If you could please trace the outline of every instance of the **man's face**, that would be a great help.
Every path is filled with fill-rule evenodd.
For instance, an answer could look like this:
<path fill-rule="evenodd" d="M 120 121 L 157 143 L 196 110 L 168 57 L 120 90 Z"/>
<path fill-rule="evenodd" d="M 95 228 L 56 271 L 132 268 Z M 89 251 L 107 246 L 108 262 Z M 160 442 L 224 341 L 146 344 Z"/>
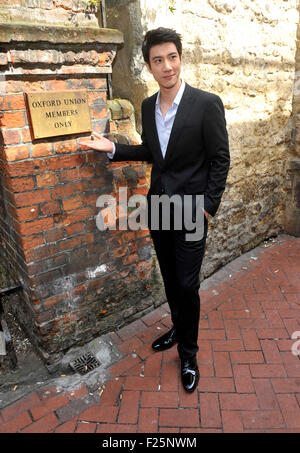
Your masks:
<path fill-rule="evenodd" d="M 175 43 L 170 42 L 159 44 L 151 47 L 149 57 L 150 65 L 146 63 L 148 69 L 158 83 L 160 88 L 164 88 L 168 89 L 172 88 L 177 84 L 179 84 L 180 70 L 181 72 L 182 61 L 179 55 Z"/>

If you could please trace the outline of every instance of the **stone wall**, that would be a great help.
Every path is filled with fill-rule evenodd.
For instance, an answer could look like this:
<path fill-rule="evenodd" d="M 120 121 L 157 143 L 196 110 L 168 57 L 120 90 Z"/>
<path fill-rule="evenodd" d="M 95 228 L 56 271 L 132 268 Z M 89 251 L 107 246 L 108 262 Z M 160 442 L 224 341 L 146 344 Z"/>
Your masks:
<path fill-rule="evenodd" d="M 12 22 L 54 25 L 68 27 L 97 27 L 102 25 L 101 8 L 89 5 L 88 0 L 1 0 L 0 5 L 0 23 L 8 23 Z"/>
<path fill-rule="evenodd" d="M 287 192 L 286 201 L 285 231 L 293 235 L 300 236 L 300 135 L 299 131 L 300 121 L 300 22 L 298 25 L 297 40 L 296 63 L 293 94 L 292 117 L 292 136 L 290 148 L 290 157 L 287 164 L 286 187 Z"/>
<path fill-rule="evenodd" d="M 231 164 L 226 191 L 217 216 L 211 221 L 207 252 L 202 271 L 205 276 L 243 252 L 252 248 L 263 240 L 280 232 L 284 226 L 286 187 L 285 181 L 290 150 L 292 125 L 291 117 L 295 62 L 297 25 L 299 20 L 299 0 L 278 0 L 273 2 L 256 0 L 175 0 L 171 2 L 156 0 L 106 0 L 108 26 L 121 29 L 125 35 L 124 47 L 119 53 L 114 65 L 113 80 L 114 95 L 131 100 L 136 110 L 138 128 L 140 119 L 140 104 L 143 98 L 156 91 L 157 87 L 144 65 L 140 48 L 143 35 L 149 29 L 164 26 L 176 29 L 183 37 L 183 78 L 189 83 L 202 89 L 216 93 L 222 98 L 225 108 L 230 142 Z M 172 13 L 168 7 L 171 3 L 177 9 Z"/>

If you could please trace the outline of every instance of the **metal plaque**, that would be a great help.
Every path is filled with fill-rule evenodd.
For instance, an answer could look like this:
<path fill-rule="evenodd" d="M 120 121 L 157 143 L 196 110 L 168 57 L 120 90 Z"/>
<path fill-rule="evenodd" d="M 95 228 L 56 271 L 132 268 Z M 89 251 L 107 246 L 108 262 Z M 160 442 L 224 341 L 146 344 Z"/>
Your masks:
<path fill-rule="evenodd" d="M 48 137 L 88 132 L 92 130 L 89 108 L 86 91 L 58 91 L 54 92 L 43 92 L 27 93 L 27 103 L 30 115 L 33 138 L 38 139 Z"/>

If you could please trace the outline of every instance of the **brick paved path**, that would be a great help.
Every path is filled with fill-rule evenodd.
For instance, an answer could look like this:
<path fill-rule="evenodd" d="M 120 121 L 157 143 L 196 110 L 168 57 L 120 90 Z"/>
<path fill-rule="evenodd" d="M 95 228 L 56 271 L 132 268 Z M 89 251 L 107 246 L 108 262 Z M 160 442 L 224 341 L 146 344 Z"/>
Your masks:
<path fill-rule="evenodd" d="M 176 347 L 162 353 L 152 353 L 151 344 L 154 339 L 167 331 L 170 326 L 170 316 L 166 304 L 110 336 L 125 356 L 110 368 L 111 380 L 95 393 L 91 395 L 84 383 L 79 389 L 59 393 L 53 388 L 40 389 L 0 411 L 0 433 L 17 432 L 93 433 L 138 432 L 184 433 L 209 432 L 300 432 L 300 356 L 292 355 L 291 348 L 296 339 L 291 339 L 293 332 L 300 331 L 300 239 L 282 235 L 277 242 L 266 248 L 262 246 L 256 249 L 256 259 L 251 259 L 251 252 L 236 260 L 231 265 L 232 274 L 228 275 L 228 266 L 206 281 L 201 288 L 201 313 L 198 360 L 200 375 L 198 390 L 188 395 L 181 387 L 178 356 Z"/>

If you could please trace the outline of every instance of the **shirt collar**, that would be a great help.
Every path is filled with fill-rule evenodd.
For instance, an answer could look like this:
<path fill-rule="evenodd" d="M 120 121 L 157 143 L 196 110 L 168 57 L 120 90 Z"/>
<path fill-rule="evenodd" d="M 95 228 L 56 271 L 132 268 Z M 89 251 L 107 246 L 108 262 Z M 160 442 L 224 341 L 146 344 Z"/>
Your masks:
<path fill-rule="evenodd" d="M 172 106 L 172 108 L 175 103 L 178 106 L 180 102 L 183 95 L 183 94 L 185 87 L 185 83 L 183 79 L 181 79 L 181 85 L 177 93 L 175 98 L 174 99 Z M 156 107 L 159 108 L 160 104 L 160 97 L 161 93 L 160 90 L 159 90 L 156 101 Z"/>

